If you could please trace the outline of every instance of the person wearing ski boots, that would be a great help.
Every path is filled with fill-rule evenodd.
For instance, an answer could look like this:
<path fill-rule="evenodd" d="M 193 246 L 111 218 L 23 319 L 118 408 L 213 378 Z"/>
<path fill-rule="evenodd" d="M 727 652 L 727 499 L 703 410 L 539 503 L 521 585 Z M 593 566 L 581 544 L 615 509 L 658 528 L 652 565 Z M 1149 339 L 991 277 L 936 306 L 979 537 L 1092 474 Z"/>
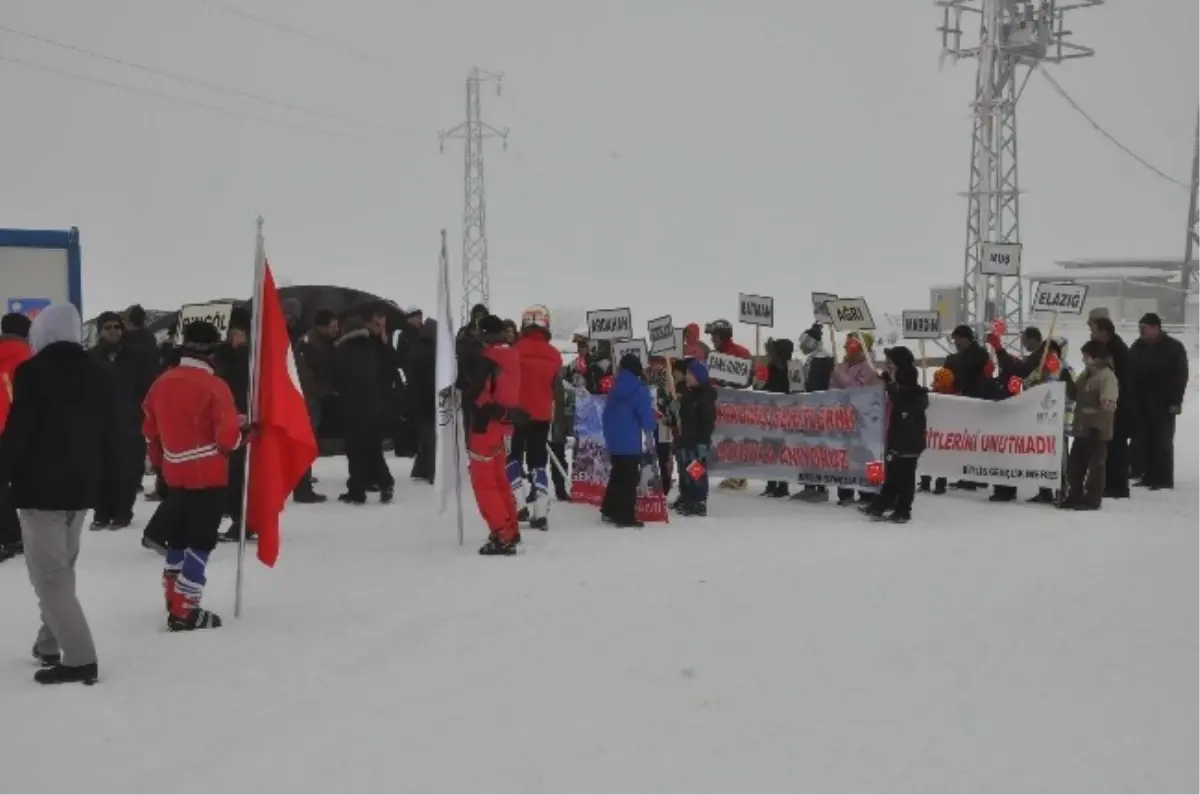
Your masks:
<path fill-rule="evenodd" d="M 514 422 L 520 422 L 520 366 L 517 352 L 503 341 L 504 325 L 498 317 L 489 315 L 478 322 L 479 349 L 460 358 L 456 386 L 462 394 L 464 425 L 467 429 L 468 474 L 480 513 L 490 531 L 488 542 L 478 551 L 484 556 L 507 556 L 515 554 L 520 538 L 516 501 L 506 475 L 506 443 L 511 435 Z"/>
<path fill-rule="evenodd" d="M 184 327 L 180 365 L 162 375 L 152 386 L 144 403 L 143 433 L 148 443 L 152 463 L 161 471 L 169 489 L 163 507 L 167 512 L 169 532 L 162 582 L 168 615 L 167 626 L 172 632 L 221 627 L 220 616 L 201 607 L 208 558 L 216 546 L 224 512 L 229 481 L 229 456 L 242 445 L 250 428 L 242 426 L 232 392 L 227 383 L 214 373 L 214 354 L 222 339 L 216 326 L 205 321 L 196 321 Z"/>
<path fill-rule="evenodd" d="M 520 338 L 514 347 L 519 359 L 520 375 L 519 407 L 529 420 L 515 430 L 507 463 L 507 478 L 518 504 L 523 501 L 528 503 L 530 528 L 544 531 L 549 530 L 550 486 L 548 466 L 548 447 L 551 423 L 554 416 L 555 382 L 563 365 L 562 354 L 551 344 L 550 313 L 544 306 L 534 305 L 522 313 Z M 526 499 L 526 485 L 532 485 L 530 499 Z"/>

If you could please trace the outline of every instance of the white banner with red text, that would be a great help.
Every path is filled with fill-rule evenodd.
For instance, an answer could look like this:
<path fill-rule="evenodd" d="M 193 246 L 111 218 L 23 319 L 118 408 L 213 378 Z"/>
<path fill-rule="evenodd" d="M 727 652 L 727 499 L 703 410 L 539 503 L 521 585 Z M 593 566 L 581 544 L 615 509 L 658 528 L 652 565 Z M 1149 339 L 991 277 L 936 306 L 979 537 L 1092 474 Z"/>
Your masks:
<path fill-rule="evenodd" d="M 922 475 L 975 482 L 1023 487 L 1059 488 L 1065 451 L 1064 414 L 1066 407 L 1065 385 L 1059 381 L 1023 392 L 1007 400 L 996 402 L 941 395 L 931 395 L 927 419 L 927 447 L 920 460 L 919 471 Z"/>

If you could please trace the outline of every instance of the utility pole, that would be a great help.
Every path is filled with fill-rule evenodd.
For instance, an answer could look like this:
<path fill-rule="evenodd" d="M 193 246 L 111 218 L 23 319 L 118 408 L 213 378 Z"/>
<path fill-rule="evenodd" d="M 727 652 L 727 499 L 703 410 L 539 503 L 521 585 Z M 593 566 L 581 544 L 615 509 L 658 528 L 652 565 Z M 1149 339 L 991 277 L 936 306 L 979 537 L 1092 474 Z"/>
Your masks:
<path fill-rule="evenodd" d="M 466 119 L 449 130 L 439 132 L 440 147 L 443 153 L 446 139 L 460 139 L 464 140 L 464 204 L 462 224 L 462 272 L 463 276 L 462 323 L 466 323 L 469 318 L 471 306 L 477 303 L 489 304 L 488 249 L 486 231 L 486 213 L 483 144 L 485 138 L 500 138 L 507 150 L 508 127 L 500 130 L 482 121 L 480 90 L 483 83 L 494 82 L 499 96 L 503 73 L 483 70 L 472 66 L 466 81 Z"/>
<path fill-rule="evenodd" d="M 1197 248 L 1200 243 L 1200 232 L 1197 227 L 1200 223 L 1200 208 L 1198 208 L 1198 189 L 1200 189 L 1200 114 L 1198 114 L 1191 178 L 1187 236 L 1181 274 L 1181 291 L 1179 315 L 1181 323 L 1187 323 L 1187 309 L 1189 297 L 1197 292 L 1197 277 L 1196 268 Z"/>
<path fill-rule="evenodd" d="M 1021 273 L 1016 105 L 1033 70 L 1045 64 L 1092 56 L 1095 50 L 1066 41 L 1072 32 L 1063 25 L 1067 12 L 1104 3 L 1100 0 L 935 0 L 935 5 L 943 9 L 942 40 L 943 54 L 955 59 L 973 58 L 978 62 L 975 97 L 972 106 L 974 111 L 963 280 L 959 317 L 983 338 L 991 321 L 999 318 L 1014 332 L 1024 327 L 1024 286 Z M 963 14 L 979 16 L 979 38 L 973 47 L 964 41 Z M 1003 247 L 1016 253 L 1000 266 L 985 254 Z"/>

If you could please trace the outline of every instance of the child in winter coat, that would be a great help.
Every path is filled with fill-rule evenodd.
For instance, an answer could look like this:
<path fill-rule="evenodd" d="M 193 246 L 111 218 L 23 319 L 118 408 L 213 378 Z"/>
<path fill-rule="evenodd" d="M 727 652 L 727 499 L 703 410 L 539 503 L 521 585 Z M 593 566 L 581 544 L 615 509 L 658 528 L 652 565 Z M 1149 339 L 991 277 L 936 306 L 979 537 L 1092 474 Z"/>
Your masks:
<path fill-rule="evenodd" d="M 677 408 L 675 404 L 673 374 L 667 370 L 666 360 L 660 357 L 653 357 L 647 373 L 647 379 L 654 391 L 655 405 L 659 418 L 655 434 L 656 457 L 664 496 L 668 495 L 672 484 L 673 462 L 673 446 L 677 424 Z"/>
<path fill-rule="evenodd" d="M 761 391 L 780 394 L 790 393 L 789 365 L 794 351 L 792 342 L 788 339 L 769 339 L 766 345 L 768 360 L 767 367 L 767 377 Z M 789 485 L 787 481 L 768 481 L 766 489 L 761 496 L 773 498 L 785 498 L 789 496 Z"/>
<path fill-rule="evenodd" d="M 680 499 L 674 507 L 681 515 L 702 516 L 707 515 L 707 500 L 709 489 L 707 466 L 716 420 L 716 406 L 717 394 L 710 381 L 707 366 L 698 360 L 690 360 L 687 364 L 684 393 L 680 394 L 678 459 L 680 488 Z"/>
<path fill-rule="evenodd" d="M 644 372 L 640 359 L 632 354 L 621 358 L 618 373 L 607 396 L 602 417 L 603 432 L 611 466 L 609 479 L 601 507 L 602 518 L 619 527 L 640 527 L 644 525 L 636 518 L 637 492 L 641 477 L 641 464 L 645 436 L 652 434 L 657 424 L 651 393 L 644 380 Z"/>
<path fill-rule="evenodd" d="M 1078 510 L 1096 510 L 1100 508 L 1106 480 L 1106 464 L 1108 444 L 1112 439 L 1119 396 L 1119 382 L 1113 369 L 1109 351 L 1105 344 L 1097 341 L 1088 341 L 1081 348 L 1085 369 L 1074 383 L 1076 404 L 1070 433 L 1075 440 L 1070 452 L 1067 470 L 1067 494 L 1060 507 Z"/>
<path fill-rule="evenodd" d="M 830 384 L 830 389 L 846 389 L 870 387 L 879 384 L 881 380 L 868 356 L 867 347 L 861 337 L 856 334 L 852 334 L 847 337 L 845 345 L 845 356 L 833 369 Z M 839 506 L 846 506 L 854 503 L 854 488 L 839 488 L 837 492 Z M 875 495 L 863 490 L 859 494 L 859 502 L 867 502 Z"/>
<path fill-rule="evenodd" d="M 913 354 L 907 347 L 898 346 L 885 351 L 887 370 L 890 377 L 886 385 L 889 414 L 886 437 L 886 459 L 885 480 L 881 490 L 868 506 L 861 509 L 868 517 L 881 520 L 885 518 L 897 523 L 906 523 L 911 520 L 911 513 L 916 487 L 916 473 L 918 460 L 925 447 L 927 421 L 926 416 L 929 402 L 927 390 L 919 385 Z"/>

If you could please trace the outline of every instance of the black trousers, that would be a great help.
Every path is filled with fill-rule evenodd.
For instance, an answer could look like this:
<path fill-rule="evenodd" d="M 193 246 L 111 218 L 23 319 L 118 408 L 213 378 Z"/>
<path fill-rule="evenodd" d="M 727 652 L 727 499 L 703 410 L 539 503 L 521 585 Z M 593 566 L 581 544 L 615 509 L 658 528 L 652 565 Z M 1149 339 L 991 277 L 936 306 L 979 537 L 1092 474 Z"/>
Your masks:
<path fill-rule="evenodd" d="M 1106 459 L 1109 444 L 1100 439 L 1099 431 L 1092 430 L 1087 437 L 1076 438 L 1069 453 L 1067 472 L 1067 501 L 1071 503 L 1081 503 L 1095 507 L 1100 506 L 1106 483 Z"/>
<path fill-rule="evenodd" d="M 131 519 L 138 492 L 144 472 L 147 448 L 145 438 L 138 432 L 123 430 L 119 432 L 119 459 L 109 463 L 102 481 L 100 503 L 95 512 L 95 519 L 107 521 L 127 521 Z"/>
<path fill-rule="evenodd" d="M 170 538 L 170 521 L 169 516 L 172 509 L 166 504 L 170 491 L 160 475 L 156 484 L 156 490 L 162 501 L 159 503 L 143 531 L 143 538 L 159 547 L 167 548 Z"/>
<path fill-rule="evenodd" d="M 1154 409 L 1140 412 L 1140 443 L 1144 466 L 1143 481 L 1146 485 L 1164 488 L 1174 488 L 1174 441 L 1176 426 L 1176 417 L 1165 410 Z"/>
<path fill-rule="evenodd" d="M 1105 484 L 1105 491 L 1110 494 L 1125 495 L 1129 493 L 1130 486 L 1129 481 L 1130 465 L 1129 444 L 1123 429 L 1118 428 L 1112 441 L 1107 443 L 1107 458 Z"/>
<path fill-rule="evenodd" d="M 414 420 L 410 419 L 409 424 L 414 426 L 416 433 L 415 457 L 410 475 L 413 479 L 425 480 L 432 483 L 435 477 L 436 421 Z"/>
<path fill-rule="evenodd" d="M 620 456 L 613 454 L 610 458 L 610 475 L 601 506 L 601 514 L 619 525 L 630 525 L 636 520 L 636 506 L 637 490 L 640 480 L 641 455 Z"/>
<path fill-rule="evenodd" d="M 242 521 L 242 495 L 245 479 L 246 451 L 244 447 L 230 453 L 228 460 L 228 484 L 225 495 L 224 515 L 228 516 L 236 523 Z"/>
<path fill-rule="evenodd" d="M 530 421 L 516 430 L 513 435 L 508 460 L 521 462 L 527 475 L 535 469 L 545 469 L 548 465 L 548 441 L 551 423 L 543 421 Z"/>
<path fill-rule="evenodd" d="M 22 542 L 21 528 L 16 510 L 12 502 L 10 491 L 6 489 L 0 492 L 0 547 Z"/>
<path fill-rule="evenodd" d="M 656 443 L 656 454 L 662 490 L 664 495 L 669 494 L 672 484 L 672 475 L 674 462 L 673 447 L 671 443 L 660 443 Z"/>
<path fill-rule="evenodd" d="M 910 518 L 916 490 L 918 457 L 893 457 L 886 463 L 885 479 L 882 487 L 872 502 L 871 508 L 876 511 L 893 510 L 896 516 Z"/>
<path fill-rule="evenodd" d="M 172 489 L 158 511 L 165 511 L 167 548 L 174 550 L 190 549 L 210 552 L 217 546 L 218 534 L 226 505 L 226 489 L 222 488 L 205 489 Z"/>
<path fill-rule="evenodd" d="M 569 494 L 569 485 L 566 481 L 565 473 L 565 469 L 567 465 L 566 450 L 566 446 L 565 442 L 550 442 L 549 447 L 558 462 L 564 468 L 561 472 L 559 467 L 551 463 L 551 476 L 554 486 L 556 495 L 562 497 Z"/>
<path fill-rule="evenodd" d="M 383 451 L 383 436 L 381 427 L 373 425 L 352 426 L 346 430 L 345 449 L 348 467 L 347 491 L 352 495 L 361 496 L 365 495 L 367 488 L 373 486 L 390 489 L 394 487 L 394 479 L 387 466 Z"/>

